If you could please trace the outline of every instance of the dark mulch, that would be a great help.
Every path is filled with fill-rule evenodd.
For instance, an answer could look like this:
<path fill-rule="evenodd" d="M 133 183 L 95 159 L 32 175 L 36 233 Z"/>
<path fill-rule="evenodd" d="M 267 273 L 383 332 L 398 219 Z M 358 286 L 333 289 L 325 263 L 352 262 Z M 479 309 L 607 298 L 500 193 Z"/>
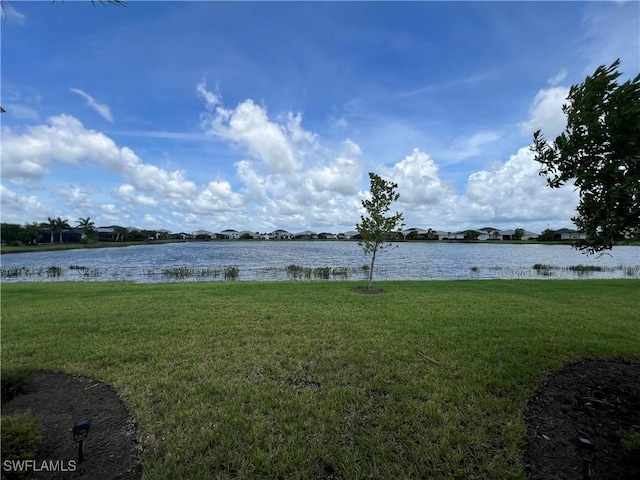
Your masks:
<path fill-rule="evenodd" d="M 526 470 L 532 480 L 583 480 L 582 462 L 573 439 L 578 436 L 588 439 L 597 449 L 592 466 L 592 479 L 597 480 L 640 480 L 640 455 L 624 446 L 622 440 L 632 432 L 640 433 L 640 362 L 622 361 L 585 360 L 567 366 L 549 377 L 530 400 L 525 415 L 527 426 L 525 457 Z"/>
<path fill-rule="evenodd" d="M 38 470 L 43 470 L 42 462 L 60 461 L 67 466 L 67 472 L 30 472 L 27 478 L 38 479 L 125 479 L 130 480 L 140 478 L 140 470 L 135 439 L 135 423 L 123 402 L 109 385 L 85 377 L 68 375 L 60 373 L 34 373 L 26 391 L 2 405 L 2 416 L 30 412 L 41 420 L 42 445 L 35 462 Z M 92 424 L 84 444 L 84 459 L 72 473 L 69 461 L 78 461 L 78 445 L 74 442 L 71 430 L 74 423 L 81 419 L 92 419 Z"/>

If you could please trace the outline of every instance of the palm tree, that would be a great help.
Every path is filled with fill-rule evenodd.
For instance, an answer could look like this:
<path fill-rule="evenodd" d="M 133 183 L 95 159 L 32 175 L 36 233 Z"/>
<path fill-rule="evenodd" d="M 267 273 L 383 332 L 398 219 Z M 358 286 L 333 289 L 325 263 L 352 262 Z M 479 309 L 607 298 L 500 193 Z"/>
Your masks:
<path fill-rule="evenodd" d="M 58 217 L 53 221 L 56 222 L 56 230 L 59 234 L 59 243 L 63 243 L 63 239 L 62 237 L 63 231 L 71 228 L 69 224 L 67 219 L 62 219 Z"/>
<path fill-rule="evenodd" d="M 48 222 L 49 223 L 44 223 L 43 222 L 42 227 L 47 229 L 50 233 L 51 237 L 50 238 L 50 243 L 53 244 L 54 242 L 54 233 L 57 232 L 57 220 L 49 217 L 47 218 Z"/>
<path fill-rule="evenodd" d="M 77 222 L 79 228 L 84 230 L 86 238 L 92 240 L 95 236 L 96 231 L 94 222 L 90 220 L 90 217 L 83 218 L 81 216 Z"/>
<path fill-rule="evenodd" d="M 114 229 L 116 233 L 116 242 L 120 241 L 124 242 L 126 238 L 126 236 L 128 232 L 127 228 L 118 226 L 114 227 Z"/>

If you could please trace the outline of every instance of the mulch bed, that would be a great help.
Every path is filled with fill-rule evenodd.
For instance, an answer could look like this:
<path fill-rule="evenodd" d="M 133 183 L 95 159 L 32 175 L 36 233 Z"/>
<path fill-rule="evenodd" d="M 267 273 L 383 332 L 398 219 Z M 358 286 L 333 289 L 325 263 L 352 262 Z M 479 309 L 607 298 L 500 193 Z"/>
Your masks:
<path fill-rule="evenodd" d="M 41 425 L 42 444 L 35 463 L 38 470 L 43 470 L 42 462 L 61 461 L 66 467 L 66 472 L 33 471 L 28 473 L 28 479 L 125 479 L 130 480 L 140 478 L 140 466 L 136 459 L 138 450 L 135 440 L 135 423 L 123 402 L 109 385 L 89 378 L 58 373 L 41 373 L 34 373 L 26 391 L 2 405 L 2 416 L 29 412 L 39 418 Z M 80 419 L 91 419 L 92 424 L 84 444 L 84 461 L 75 468 L 69 466 L 71 461 L 78 462 L 78 445 L 73 439 L 71 428 Z"/>
<path fill-rule="evenodd" d="M 624 447 L 622 439 L 631 432 L 640 433 L 640 363 L 628 361 L 605 361 L 593 359 L 581 361 L 567 366 L 549 377 L 538 389 L 529 402 L 525 415 L 527 426 L 525 457 L 526 472 L 532 480 L 580 480 L 584 478 L 581 458 L 574 440 L 577 436 L 588 439 L 596 448 L 595 457 L 592 463 L 592 479 L 597 480 L 640 480 L 640 455 Z"/>

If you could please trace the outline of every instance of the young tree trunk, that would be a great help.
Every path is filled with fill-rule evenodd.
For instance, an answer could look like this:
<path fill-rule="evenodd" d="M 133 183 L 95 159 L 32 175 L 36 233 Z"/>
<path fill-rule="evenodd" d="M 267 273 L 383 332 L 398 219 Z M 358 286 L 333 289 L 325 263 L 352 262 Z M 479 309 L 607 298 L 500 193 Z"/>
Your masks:
<path fill-rule="evenodd" d="M 372 256 L 371 263 L 369 271 L 368 284 L 367 288 L 368 290 L 372 290 L 372 281 L 373 275 L 374 265 L 377 249 L 376 247 L 372 252 Z"/>

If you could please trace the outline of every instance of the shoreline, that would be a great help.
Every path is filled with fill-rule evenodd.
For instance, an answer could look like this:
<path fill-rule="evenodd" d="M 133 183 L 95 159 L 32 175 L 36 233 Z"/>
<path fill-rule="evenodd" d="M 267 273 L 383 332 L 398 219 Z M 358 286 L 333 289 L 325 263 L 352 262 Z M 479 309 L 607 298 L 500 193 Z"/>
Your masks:
<path fill-rule="evenodd" d="M 80 249 L 113 248 L 136 246 L 161 245 L 175 243 L 183 243 L 230 242 L 325 242 L 355 242 L 359 240 L 314 239 L 296 240 L 292 239 L 280 240 L 251 239 L 247 240 L 214 239 L 210 240 L 188 240 L 177 239 L 173 240 L 136 241 L 128 242 L 100 242 L 88 244 L 74 243 L 58 244 L 60 243 L 12 246 L 4 245 L 0 246 L 0 255 L 18 253 L 28 253 L 63 250 Z M 443 243 L 464 244 L 491 244 L 514 245 L 561 245 L 572 246 L 570 241 L 501 240 L 393 240 L 388 243 L 428 243 L 439 244 Z M 640 246 L 640 242 L 626 242 L 613 245 L 617 247 L 626 246 Z"/>

